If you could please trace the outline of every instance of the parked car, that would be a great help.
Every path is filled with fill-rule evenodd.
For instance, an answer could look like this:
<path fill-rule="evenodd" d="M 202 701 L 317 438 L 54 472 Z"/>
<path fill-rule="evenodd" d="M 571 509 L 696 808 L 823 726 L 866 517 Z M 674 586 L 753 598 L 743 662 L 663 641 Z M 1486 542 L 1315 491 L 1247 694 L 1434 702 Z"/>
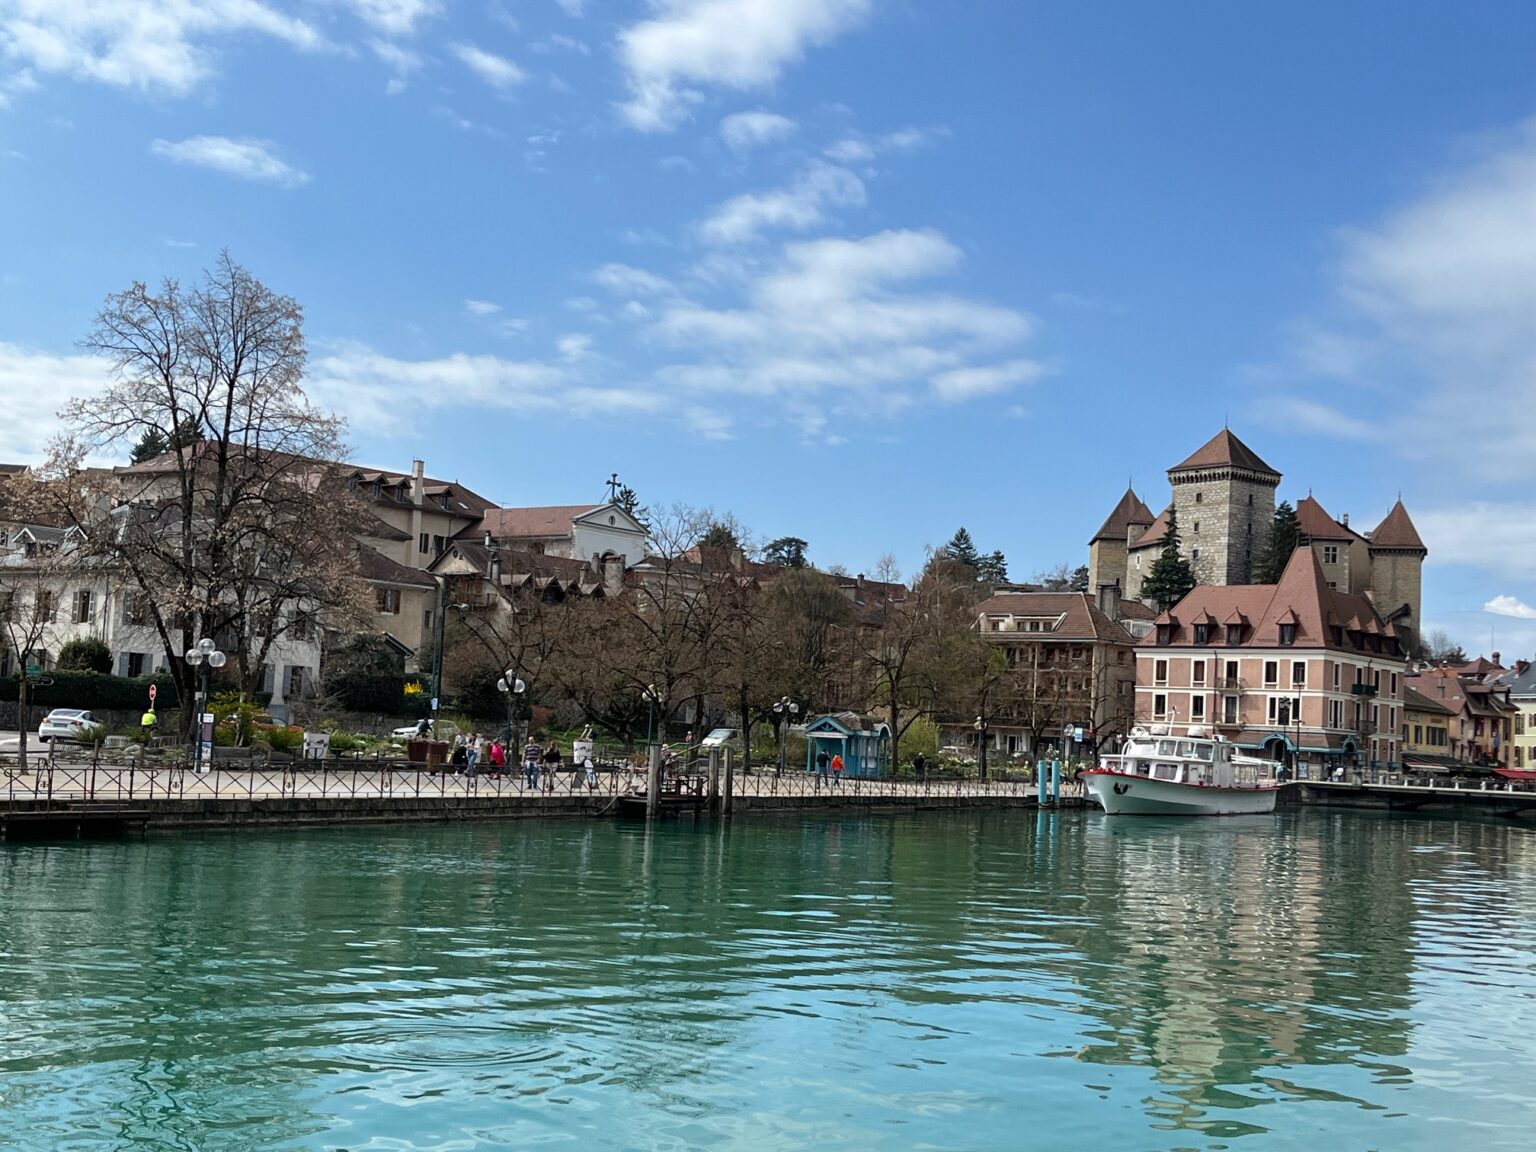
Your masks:
<path fill-rule="evenodd" d="M 94 720 L 91 711 L 74 709 L 52 709 L 41 723 L 37 734 L 40 741 L 45 743 L 55 740 L 77 742 L 83 737 L 103 729 L 104 725 Z"/>
<path fill-rule="evenodd" d="M 710 731 L 700 742 L 700 746 L 705 748 L 722 746 L 739 741 L 740 737 L 740 731 L 732 728 L 717 728 Z"/>
<path fill-rule="evenodd" d="M 415 723 L 394 729 L 391 733 L 391 737 L 395 739 L 409 739 L 417 735 L 419 725 Z M 434 728 L 435 722 L 429 718 L 427 722 L 427 729 L 429 736 Z"/>

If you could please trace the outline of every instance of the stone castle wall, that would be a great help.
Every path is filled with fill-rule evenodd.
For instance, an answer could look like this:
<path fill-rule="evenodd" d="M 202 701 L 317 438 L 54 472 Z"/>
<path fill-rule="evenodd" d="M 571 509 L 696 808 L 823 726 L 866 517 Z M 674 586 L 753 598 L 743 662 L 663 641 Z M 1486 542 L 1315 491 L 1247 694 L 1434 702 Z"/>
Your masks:
<path fill-rule="evenodd" d="M 1208 585 L 1251 584 L 1255 565 L 1264 548 L 1274 513 L 1278 478 L 1226 467 L 1170 473 L 1182 554 L 1190 561 L 1197 583 Z"/>

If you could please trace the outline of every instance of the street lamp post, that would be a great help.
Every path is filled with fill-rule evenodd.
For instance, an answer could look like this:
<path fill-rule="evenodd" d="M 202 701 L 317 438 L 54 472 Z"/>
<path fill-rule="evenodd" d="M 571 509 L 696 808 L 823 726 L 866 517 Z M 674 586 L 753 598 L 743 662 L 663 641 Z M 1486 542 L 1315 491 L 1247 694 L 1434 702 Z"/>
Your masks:
<path fill-rule="evenodd" d="M 184 653 L 184 660 L 199 672 L 199 689 L 196 695 L 194 766 L 196 774 L 202 774 L 205 770 L 203 763 L 203 717 L 207 709 L 211 670 L 225 666 L 227 656 L 217 648 L 215 642 L 208 638 L 202 638 Z M 211 744 L 212 733 L 207 734 Z"/>
<path fill-rule="evenodd" d="M 1064 771 L 1070 755 L 1070 750 L 1074 735 L 1075 727 L 1070 722 L 1063 725 L 1062 758 Z"/>
<path fill-rule="evenodd" d="M 985 780 L 987 775 L 987 743 L 988 731 L 984 712 L 978 715 L 975 720 L 973 726 L 977 734 L 978 748 L 978 776 L 979 780 Z"/>
<path fill-rule="evenodd" d="M 438 585 L 432 695 L 431 700 L 431 724 L 432 736 L 435 740 L 437 734 L 435 724 L 441 693 L 443 669 L 443 655 L 446 609 L 444 593 L 444 583 L 440 580 Z M 463 612 L 469 608 L 468 603 L 455 603 L 450 606 Z"/>
<path fill-rule="evenodd" d="M 782 776 L 786 766 L 787 746 L 787 729 L 799 712 L 799 705 L 786 695 L 772 705 L 776 726 L 779 732 L 780 753 L 778 769 L 778 775 Z"/>
<path fill-rule="evenodd" d="M 508 750 L 509 764 L 514 748 L 518 744 L 515 723 L 517 705 L 526 689 L 525 682 L 516 676 L 514 669 L 507 669 L 503 678 L 498 679 L 496 687 L 506 697 Z"/>
<path fill-rule="evenodd" d="M 654 683 L 647 685 L 642 694 L 647 704 L 648 713 L 647 726 L 647 747 L 652 746 L 654 733 L 655 706 L 659 698 L 659 693 Z"/>

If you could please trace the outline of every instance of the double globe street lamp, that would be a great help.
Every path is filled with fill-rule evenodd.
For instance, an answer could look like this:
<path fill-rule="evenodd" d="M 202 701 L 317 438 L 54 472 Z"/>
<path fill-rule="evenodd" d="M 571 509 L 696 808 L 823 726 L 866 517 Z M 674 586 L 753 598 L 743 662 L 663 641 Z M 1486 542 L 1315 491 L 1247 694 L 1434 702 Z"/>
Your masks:
<path fill-rule="evenodd" d="M 517 743 L 517 734 L 515 724 L 517 707 L 526 689 L 524 681 L 517 677 L 514 669 L 507 669 L 503 677 L 497 680 L 496 687 L 506 698 L 507 718 L 508 763 L 513 757 L 513 750 Z"/>
<path fill-rule="evenodd" d="M 213 717 L 206 714 L 210 688 L 209 684 L 211 670 L 223 667 L 227 661 L 226 654 L 218 650 L 213 639 L 203 638 L 184 653 L 185 661 L 199 672 L 199 690 L 196 702 L 197 719 L 194 752 L 195 773 L 202 774 L 206 769 L 203 763 L 203 752 L 205 740 L 211 746 L 213 735 L 211 726 Z"/>
<path fill-rule="evenodd" d="M 776 725 L 779 731 L 780 752 L 778 774 L 782 777 L 786 764 L 788 727 L 793 723 L 799 712 L 799 705 L 786 695 L 772 705 Z"/>

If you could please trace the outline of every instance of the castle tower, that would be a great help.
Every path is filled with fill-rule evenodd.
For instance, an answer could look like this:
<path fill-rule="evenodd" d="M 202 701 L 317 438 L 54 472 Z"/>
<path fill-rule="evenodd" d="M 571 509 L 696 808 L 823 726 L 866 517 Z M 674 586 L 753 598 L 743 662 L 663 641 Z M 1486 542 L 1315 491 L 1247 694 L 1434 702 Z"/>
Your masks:
<path fill-rule="evenodd" d="M 1140 537 L 1153 522 L 1154 516 L 1129 486 L 1125 493 L 1089 543 L 1089 590 L 1096 595 L 1102 585 L 1119 584 L 1123 591 L 1127 586 L 1127 545 Z"/>
<path fill-rule="evenodd" d="M 1427 550 L 1400 498 L 1384 519 L 1368 537 L 1371 569 L 1371 586 L 1374 602 L 1383 616 L 1392 621 L 1410 651 L 1422 635 L 1421 606 L 1421 582 L 1423 561 L 1427 556 Z M 1393 616 L 1406 605 L 1408 612 L 1406 618 Z"/>
<path fill-rule="evenodd" d="M 1228 585 L 1251 583 L 1254 565 L 1265 546 L 1275 510 L 1275 492 L 1282 477 L 1226 427 L 1188 458 L 1168 471 L 1182 552 L 1190 560 L 1197 584 Z"/>

